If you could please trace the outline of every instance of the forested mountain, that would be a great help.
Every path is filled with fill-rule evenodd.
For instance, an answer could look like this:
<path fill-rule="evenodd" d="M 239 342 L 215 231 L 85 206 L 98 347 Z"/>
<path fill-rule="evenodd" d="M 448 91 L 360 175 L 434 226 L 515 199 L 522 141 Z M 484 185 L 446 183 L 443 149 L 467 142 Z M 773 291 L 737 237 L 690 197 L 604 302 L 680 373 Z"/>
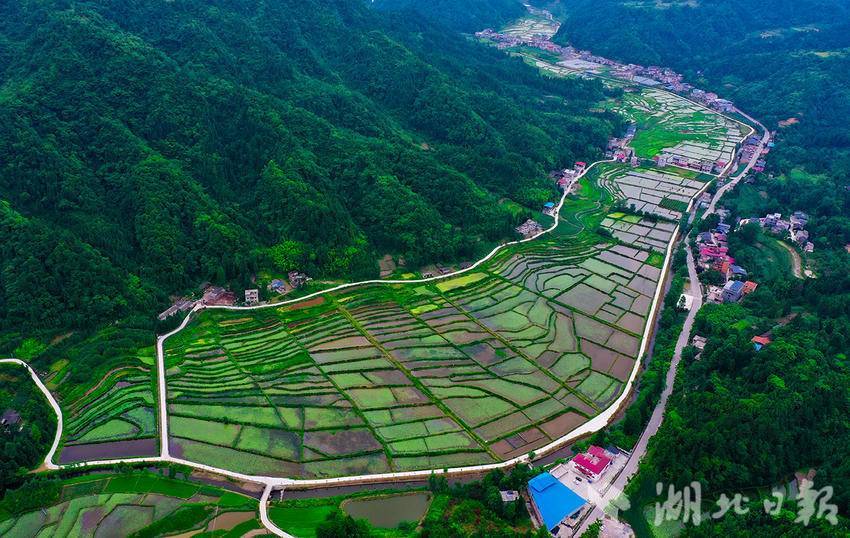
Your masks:
<path fill-rule="evenodd" d="M 526 11 L 521 0 L 433 0 L 426 2 L 415 0 L 372 0 L 374 6 L 380 10 L 398 11 L 412 13 L 437 22 L 451 29 L 466 32 L 473 32 L 489 27 L 497 27 L 525 15 Z"/>
<path fill-rule="evenodd" d="M 509 236 L 520 214 L 503 197 L 532 208 L 554 194 L 544 175 L 550 168 L 598 153 L 620 120 L 588 111 L 604 96 L 601 84 L 547 79 L 522 63 L 419 18 L 380 10 L 354 0 L 248 2 L 243 0 L 125 1 L 25 0 L 0 4 L 0 324 L 20 331 L 84 328 L 137 311 L 151 317 L 169 294 L 192 288 L 202 281 L 244 283 L 259 269 L 278 273 L 300 267 L 316 276 L 361 277 L 376 274 L 376 259 L 385 253 L 402 254 L 413 264 L 470 257 L 492 242 Z"/>
<path fill-rule="evenodd" d="M 770 265 L 764 244 L 773 240 L 747 226 L 729 237 L 730 251 L 760 285 L 742 304 L 707 305 L 699 312 L 693 331 L 710 339 L 698 361 L 693 348 L 686 348 L 684 363 L 662 428 L 652 441 L 650 453 L 630 491 L 648 504 L 656 481 L 684 486 L 696 479 L 709 499 L 730 492 L 746 491 L 754 503 L 748 517 L 726 517 L 721 524 L 687 528 L 684 535 L 847 535 L 846 518 L 836 528 L 821 520 L 815 528 L 796 525 L 793 500 L 779 517 L 760 517 L 761 503 L 754 490 L 786 483 L 796 471 L 816 469 L 815 487 L 832 486 L 841 515 L 850 514 L 850 470 L 843 455 L 850 446 L 847 351 L 850 347 L 850 257 L 844 248 L 850 241 L 850 30 L 850 3 L 830 0 L 776 1 L 761 0 L 672 3 L 564 0 L 567 18 L 556 39 L 625 61 L 670 66 L 684 73 L 689 81 L 729 98 L 777 132 L 777 144 L 767 157 L 767 172 L 755 176 L 753 184 L 742 184 L 722 199 L 734 218 L 803 210 L 811 216 L 808 226 L 816 251 L 807 257 L 818 278 L 794 279 L 789 266 Z M 753 348 L 751 337 L 769 333 L 774 342 L 760 352 Z"/>
<path fill-rule="evenodd" d="M 768 161 L 774 173 L 788 175 L 793 169 L 802 169 L 815 176 L 800 175 L 784 196 L 793 191 L 813 204 L 805 206 L 831 219 L 831 233 L 820 234 L 835 248 L 850 242 L 850 220 L 847 212 L 850 202 L 845 186 L 850 184 L 850 68 L 850 4 L 840 0 L 714 0 L 710 2 L 677 2 L 660 5 L 653 2 L 627 2 L 620 0 L 562 0 L 568 15 L 555 40 L 589 48 L 602 55 L 637 63 L 669 66 L 682 72 L 689 81 L 733 100 L 743 109 L 756 116 L 771 129 L 778 129 L 778 145 Z M 831 196 L 814 199 L 810 195 L 815 190 L 831 192 Z"/>

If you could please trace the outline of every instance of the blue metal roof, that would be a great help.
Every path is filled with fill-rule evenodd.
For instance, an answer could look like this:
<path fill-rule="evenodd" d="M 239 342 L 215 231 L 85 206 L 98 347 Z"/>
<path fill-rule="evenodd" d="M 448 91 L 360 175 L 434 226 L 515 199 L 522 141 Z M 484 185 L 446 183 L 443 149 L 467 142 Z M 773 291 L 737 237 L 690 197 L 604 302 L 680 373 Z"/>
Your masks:
<path fill-rule="evenodd" d="M 541 515 L 548 530 L 552 529 L 566 518 L 576 513 L 587 501 L 557 480 L 554 476 L 547 472 L 544 472 L 529 481 L 529 490 L 536 506 Z"/>
<path fill-rule="evenodd" d="M 743 286 L 744 286 L 743 282 L 739 281 L 730 281 L 726 284 L 725 288 L 734 292 L 737 292 L 743 290 Z"/>
<path fill-rule="evenodd" d="M 544 204 L 544 207 L 550 208 L 555 206 L 556 205 L 552 202 L 548 202 Z"/>

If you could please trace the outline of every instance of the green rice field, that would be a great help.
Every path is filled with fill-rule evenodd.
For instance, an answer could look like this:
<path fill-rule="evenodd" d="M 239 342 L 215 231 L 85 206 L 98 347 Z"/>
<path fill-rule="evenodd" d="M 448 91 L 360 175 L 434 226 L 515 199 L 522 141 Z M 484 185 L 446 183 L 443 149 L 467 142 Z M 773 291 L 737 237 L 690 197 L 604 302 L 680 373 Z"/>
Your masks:
<path fill-rule="evenodd" d="M 701 175 L 682 170 L 600 165 L 587 175 L 565 202 L 556 231 L 531 242 L 510 246 L 469 273 L 424 284 L 372 285 L 327 293 L 292 304 L 247 311 L 207 309 L 165 343 L 169 447 L 172 456 L 249 474 L 310 478 L 452 467 L 503 461 L 536 450 L 566 435 L 606 409 L 622 394 L 638 363 L 644 333 L 669 242 L 675 237 L 677 217 L 705 184 Z M 61 395 L 66 422 L 61 453 L 62 463 L 157 452 L 153 347 L 128 350 L 89 382 Z M 653 117 L 651 129 L 681 132 L 683 124 L 671 110 L 685 106 L 645 92 L 627 94 L 622 112 L 639 121 L 638 138 Z M 66 387 L 68 362 L 59 360 L 49 380 L 53 389 Z M 714 133 L 730 127 L 710 112 L 686 120 L 712 123 Z M 628 201 L 641 201 L 645 206 L 629 207 Z"/>
<path fill-rule="evenodd" d="M 212 487 L 186 481 L 169 479 L 150 473 L 135 473 L 131 475 L 90 475 L 64 480 L 55 485 L 45 486 L 38 495 L 32 496 L 16 493 L 6 496 L 0 504 L 0 536 L 94 537 L 105 536 L 155 536 L 218 531 L 217 535 L 237 537 L 260 527 L 257 512 L 257 501 L 249 497 Z"/>
<path fill-rule="evenodd" d="M 607 407 L 621 393 L 634 368 L 660 270 L 649 262 L 650 251 L 606 242 L 592 232 L 584 231 L 523 244 L 501 253 L 473 273 L 426 284 L 370 286 L 332 293 L 291 305 L 248 311 L 208 310 L 166 343 L 170 452 L 175 456 L 246 473 L 306 477 L 320 477 L 448 467 L 500 461 L 530 452 L 570 432 Z"/>

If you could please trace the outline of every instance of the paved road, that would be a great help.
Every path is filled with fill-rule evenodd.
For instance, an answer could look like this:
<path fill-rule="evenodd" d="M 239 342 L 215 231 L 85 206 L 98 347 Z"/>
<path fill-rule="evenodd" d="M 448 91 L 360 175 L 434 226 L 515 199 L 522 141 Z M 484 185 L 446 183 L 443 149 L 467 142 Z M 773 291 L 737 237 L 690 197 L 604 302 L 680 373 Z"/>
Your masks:
<path fill-rule="evenodd" d="M 649 440 L 656 434 L 662 423 L 669 398 L 672 393 L 674 382 L 681 356 L 682 351 L 688 344 L 689 337 L 696 314 L 702 305 L 702 292 L 699 282 L 691 249 L 687 248 L 687 264 L 690 283 L 688 293 L 694 297 L 693 305 L 686 318 L 676 344 L 674 354 L 666 376 L 666 385 L 646 427 L 634 448 L 624 468 L 617 477 L 608 487 L 589 515 L 584 520 L 573 535 L 580 536 L 587 528 L 591 524 L 604 516 L 603 508 L 617 498 L 625 488 L 630 479 L 637 473 L 641 459 L 645 456 Z"/>
<path fill-rule="evenodd" d="M 761 157 L 761 151 L 769 141 L 770 134 L 765 126 L 753 118 L 736 108 L 737 112 L 760 127 L 763 132 L 762 138 L 758 146 L 758 150 L 754 152 L 753 156 L 747 164 L 743 171 L 734 177 L 728 182 L 718 189 L 705 212 L 704 215 L 705 216 L 715 213 L 717 203 L 724 194 L 735 187 L 740 181 L 752 168 Z"/>
<path fill-rule="evenodd" d="M 573 536 L 580 536 L 590 525 L 604 516 L 603 508 L 615 500 L 625 488 L 630 479 L 637 473 L 640 461 L 645 456 L 649 440 L 657 433 L 663 421 L 668 401 L 672 391 L 682 351 L 687 345 L 695 317 L 702 305 L 703 297 L 691 248 L 686 248 L 689 283 L 688 293 L 694 298 L 692 308 L 688 313 L 676 344 L 674 354 L 666 376 L 666 385 L 647 425 L 632 452 L 623 470 L 604 492 L 601 499 L 575 532 Z M 717 190 L 703 216 L 713 214 L 721 197 L 735 186 L 750 170 L 760 157 L 761 150 L 769 141 L 769 132 L 762 124 L 742 112 L 738 111 L 742 115 L 762 128 L 763 134 L 758 149 L 742 171 Z"/>

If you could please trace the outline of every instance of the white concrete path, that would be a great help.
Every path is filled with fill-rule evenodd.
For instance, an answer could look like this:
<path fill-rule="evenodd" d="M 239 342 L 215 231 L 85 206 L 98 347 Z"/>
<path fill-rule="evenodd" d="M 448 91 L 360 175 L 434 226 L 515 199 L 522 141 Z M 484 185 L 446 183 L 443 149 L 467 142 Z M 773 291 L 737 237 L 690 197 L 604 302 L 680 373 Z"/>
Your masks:
<path fill-rule="evenodd" d="M 0 363 L 15 363 L 26 367 L 37 386 L 45 395 L 57 416 L 57 430 L 51 448 L 44 460 L 45 468 L 53 470 L 70 467 L 88 467 L 113 465 L 121 463 L 160 462 L 179 464 L 248 482 L 263 484 L 265 488 L 260 503 L 261 522 L 270 532 L 282 537 L 290 536 L 273 524 L 268 515 L 268 500 L 273 490 L 295 484 L 301 487 L 321 487 L 362 484 L 387 481 L 426 479 L 432 474 L 458 475 L 483 473 L 491 470 L 507 468 L 530 461 L 528 454 L 499 463 L 442 469 L 386 473 L 311 480 L 294 480 L 289 478 L 243 474 L 170 456 L 168 443 L 167 394 L 165 369 L 164 342 L 187 326 L 193 315 L 204 308 L 238 310 L 248 310 L 275 307 L 302 301 L 324 294 L 366 285 L 409 284 L 433 282 L 450 278 L 476 269 L 506 247 L 531 241 L 553 231 L 560 224 L 560 212 L 568 194 L 579 180 L 597 165 L 614 160 L 595 161 L 575 178 L 562 195 L 555 209 L 553 225 L 532 237 L 501 244 L 468 268 L 429 278 L 410 280 L 370 280 L 344 284 L 294 299 L 272 304 L 238 307 L 203 306 L 199 304 L 186 316 L 179 326 L 167 334 L 159 336 L 156 343 L 157 361 L 160 457 L 124 458 L 92 461 L 62 465 L 53 462 L 60 442 L 63 426 L 63 416 L 59 404 L 31 367 L 19 359 L 0 359 Z M 630 394 L 640 368 L 640 360 L 637 360 L 622 394 L 604 411 L 579 427 L 535 451 L 536 455 L 544 455 L 607 426 Z M 663 293 L 663 287 L 660 282 L 656 289 L 637 357 L 643 356 L 649 341 L 649 336 Z M 742 173 L 718 191 L 710 207 L 712 212 L 717 199 L 737 182 L 755 164 L 757 153 Z M 666 274 L 669 269 L 676 235 L 668 242 L 661 274 Z M 767 133 L 761 143 L 766 143 Z"/>

